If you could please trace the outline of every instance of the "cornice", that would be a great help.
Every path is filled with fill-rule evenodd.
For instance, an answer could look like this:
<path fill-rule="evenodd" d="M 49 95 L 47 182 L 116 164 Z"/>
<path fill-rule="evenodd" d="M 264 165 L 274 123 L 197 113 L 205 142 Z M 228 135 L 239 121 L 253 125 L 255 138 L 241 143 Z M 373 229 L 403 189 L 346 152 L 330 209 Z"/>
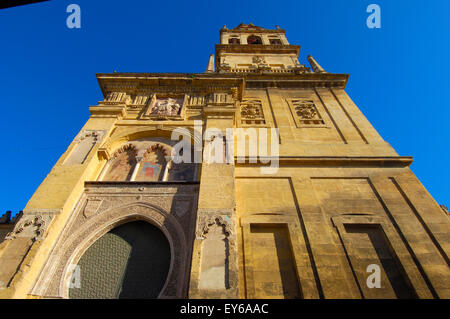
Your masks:
<path fill-rule="evenodd" d="M 264 54 L 268 54 L 272 53 L 277 54 L 295 54 L 298 59 L 300 51 L 300 45 L 275 45 L 253 44 L 249 45 L 237 44 L 216 44 L 215 49 L 216 65 L 218 65 L 218 58 L 220 58 L 220 53 L 241 53 Z"/>
<path fill-rule="evenodd" d="M 348 74 L 317 73 L 297 74 L 284 73 L 280 74 L 248 74 L 218 73 L 213 73 L 107 73 L 97 74 L 97 79 L 103 94 L 106 97 L 108 91 L 121 91 L 133 94 L 144 91 L 173 92 L 171 93 L 206 92 L 212 93 L 214 92 L 227 91 L 233 88 L 238 88 L 239 98 L 241 98 L 245 88 L 299 88 L 326 87 L 345 88 L 349 77 Z"/>
<path fill-rule="evenodd" d="M 344 157 L 322 156 L 311 157 L 297 156 L 280 156 L 278 159 L 280 165 L 290 165 L 306 167 L 331 166 L 356 167 L 409 167 L 413 161 L 413 157 L 397 156 L 399 157 Z M 261 166 L 261 163 L 249 163 L 249 157 L 235 157 L 236 166 Z M 261 161 L 268 162 L 272 158 L 268 157 L 266 158 L 261 158 Z M 245 163 L 238 163 L 238 160 L 241 161 L 245 160 Z"/>
<path fill-rule="evenodd" d="M 170 91 L 174 93 L 179 92 L 201 92 L 206 91 L 210 93 L 221 91 L 228 91 L 233 88 L 238 88 L 238 91 L 242 97 L 244 86 L 244 80 L 241 76 L 235 75 L 225 75 L 216 73 L 212 74 L 200 73 L 201 74 L 179 73 L 113 73 L 105 74 L 103 73 L 96 76 L 104 97 L 106 97 L 108 91 L 121 90 L 130 93 L 148 90 L 156 90 L 161 92 Z"/>
<path fill-rule="evenodd" d="M 246 33 L 250 34 L 257 33 L 266 33 L 277 34 L 281 33 L 284 34 L 286 33 L 285 29 L 265 29 L 263 28 L 259 30 L 258 29 L 250 30 L 238 29 L 234 28 L 234 29 L 223 28 L 221 29 L 220 30 L 220 34 L 221 34 L 225 32 L 230 33 Z"/>

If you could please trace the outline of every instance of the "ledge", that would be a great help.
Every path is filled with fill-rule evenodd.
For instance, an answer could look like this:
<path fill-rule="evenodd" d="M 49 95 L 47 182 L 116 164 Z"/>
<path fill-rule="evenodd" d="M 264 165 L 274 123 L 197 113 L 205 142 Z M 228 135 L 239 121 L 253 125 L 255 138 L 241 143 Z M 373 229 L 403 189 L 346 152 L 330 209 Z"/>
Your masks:
<path fill-rule="evenodd" d="M 186 185 L 198 185 L 201 183 L 198 181 L 182 181 L 160 182 L 151 182 L 129 181 L 120 181 L 116 182 L 112 181 L 85 181 L 85 187 L 92 186 L 98 187 L 105 186 L 129 186 L 133 187 L 144 186 L 163 186 Z"/>
<path fill-rule="evenodd" d="M 330 167 L 334 166 L 357 167 L 409 167 L 413 161 L 413 157 L 404 157 L 400 156 L 396 157 L 333 157 L 329 156 L 307 157 L 297 157 L 281 156 L 279 159 L 279 165 L 292 165 L 308 167 L 314 167 L 323 166 Z M 255 163 L 248 163 L 250 157 L 245 157 L 245 163 L 239 163 L 236 161 L 244 159 L 243 157 L 235 157 L 236 166 L 268 166 L 267 164 Z M 267 161 L 271 159 L 270 157 L 264 157 L 263 160 Z M 259 161 L 262 158 L 258 158 Z"/>

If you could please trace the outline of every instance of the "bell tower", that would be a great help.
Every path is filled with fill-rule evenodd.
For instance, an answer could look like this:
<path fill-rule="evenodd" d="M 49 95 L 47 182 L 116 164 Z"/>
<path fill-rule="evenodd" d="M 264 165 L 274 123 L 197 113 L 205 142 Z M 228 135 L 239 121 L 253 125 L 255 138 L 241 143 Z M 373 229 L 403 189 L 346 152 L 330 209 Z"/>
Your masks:
<path fill-rule="evenodd" d="M 305 66 L 300 64 L 298 59 L 300 50 L 300 46 L 296 45 L 290 45 L 286 38 L 285 31 L 277 26 L 276 29 L 267 29 L 250 24 L 241 24 L 233 29 L 229 29 L 224 26 L 220 31 L 220 44 L 216 45 L 216 65 L 218 73 L 300 73 L 309 72 Z"/>
<path fill-rule="evenodd" d="M 299 64 L 300 46 L 289 44 L 283 28 L 267 29 L 250 24 L 241 24 L 233 29 L 221 28 L 219 42 L 209 59 L 207 69 L 194 73 L 105 73 L 96 75 L 104 99 L 89 107 L 90 115 L 86 123 L 36 191 L 18 219 L 11 222 L 9 214 L 0 219 L 0 298 L 238 298 L 257 299 L 302 298 L 307 299 L 450 298 L 450 220 L 410 169 L 413 157 L 400 155 L 380 135 L 345 91 L 349 75 L 327 72 L 312 56 L 308 56 L 309 67 Z M 181 162 L 178 154 L 180 137 L 186 143 Z"/>

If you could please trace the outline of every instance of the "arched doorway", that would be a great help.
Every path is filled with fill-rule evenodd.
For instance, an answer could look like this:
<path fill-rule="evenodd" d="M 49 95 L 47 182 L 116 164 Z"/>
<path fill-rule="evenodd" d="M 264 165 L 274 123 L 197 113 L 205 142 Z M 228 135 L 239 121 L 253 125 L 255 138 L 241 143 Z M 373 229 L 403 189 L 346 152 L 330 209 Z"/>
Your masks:
<path fill-rule="evenodd" d="M 102 299 L 151 298 L 157 298 L 165 283 L 169 271 L 171 255 L 169 242 L 160 229 L 145 221 L 136 221 L 127 223 L 116 228 L 105 234 L 89 247 L 78 262 L 80 278 L 79 283 L 79 288 L 73 287 L 69 289 L 69 297 L 75 299 L 85 299 L 98 298 Z"/>

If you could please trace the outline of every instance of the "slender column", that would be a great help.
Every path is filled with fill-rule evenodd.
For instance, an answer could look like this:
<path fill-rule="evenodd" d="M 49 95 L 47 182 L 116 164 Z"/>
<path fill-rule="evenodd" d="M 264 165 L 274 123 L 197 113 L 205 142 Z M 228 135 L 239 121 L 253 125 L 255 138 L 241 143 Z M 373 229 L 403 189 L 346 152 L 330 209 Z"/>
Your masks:
<path fill-rule="evenodd" d="M 108 169 L 110 165 L 110 161 L 108 161 L 105 165 L 100 175 L 97 180 L 100 181 L 102 181 L 104 177 L 105 176 Z"/>
<path fill-rule="evenodd" d="M 165 182 L 168 181 L 169 175 L 169 169 L 173 168 L 172 167 L 173 161 L 172 159 L 168 161 L 165 167 L 162 180 L 163 181 Z"/>
<path fill-rule="evenodd" d="M 137 162 L 134 168 L 132 175 L 130 179 L 130 181 L 135 181 L 135 179 L 138 173 L 139 169 L 140 168 L 143 157 L 141 156 L 137 156 L 136 159 Z"/>

